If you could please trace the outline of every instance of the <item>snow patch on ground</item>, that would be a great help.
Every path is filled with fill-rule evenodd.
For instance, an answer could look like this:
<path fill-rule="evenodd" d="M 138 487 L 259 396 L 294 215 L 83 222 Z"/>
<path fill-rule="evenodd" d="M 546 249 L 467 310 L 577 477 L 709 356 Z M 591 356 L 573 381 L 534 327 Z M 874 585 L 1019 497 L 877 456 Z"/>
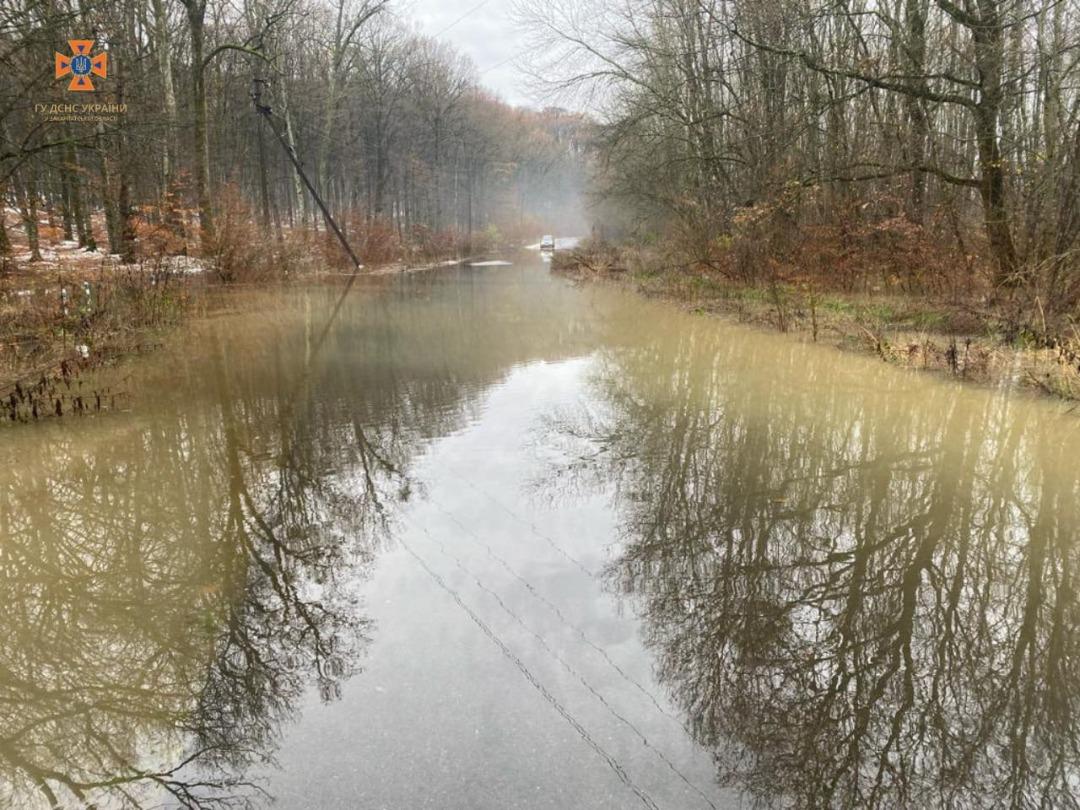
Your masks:
<path fill-rule="evenodd" d="M 59 254 L 56 249 L 43 248 L 38 251 L 43 262 L 55 263 L 59 258 Z M 16 253 L 13 258 L 17 261 L 24 262 L 29 262 L 33 254 L 29 251 L 20 253 Z"/>
<path fill-rule="evenodd" d="M 53 247 L 42 247 L 40 250 L 41 262 L 31 262 L 31 251 L 16 252 L 12 258 L 18 263 L 27 265 L 28 269 L 39 268 L 50 268 L 61 265 L 69 269 L 101 269 L 107 267 L 124 267 L 117 256 L 95 250 L 89 251 L 79 247 L 78 242 L 66 240 Z M 165 272 L 179 274 L 203 274 L 210 268 L 210 262 L 197 257 L 182 255 L 176 255 L 142 260 L 126 267 L 147 272 Z"/>
<path fill-rule="evenodd" d="M 206 272 L 208 268 L 207 263 L 203 260 L 195 257 L 187 256 L 171 256 L 163 258 L 161 265 L 173 272 L 185 274 L 200 274 Z"/>

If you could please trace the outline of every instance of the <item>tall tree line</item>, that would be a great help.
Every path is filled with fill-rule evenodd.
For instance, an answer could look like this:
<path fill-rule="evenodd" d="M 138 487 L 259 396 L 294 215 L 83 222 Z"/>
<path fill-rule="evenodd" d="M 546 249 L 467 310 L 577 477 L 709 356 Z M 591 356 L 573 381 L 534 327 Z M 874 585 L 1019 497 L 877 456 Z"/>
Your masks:
<path fill-rule="evenodd" d="M 0 195 L 22 215 L 33 254 L 38 251 L 37 226 L 42 209 L 62 222 L 65 237 L 94 248 L 94 215 L 103 212 L 109 251 L 134 258 L 141 220 L 183 223 L 185 210 L 197 212 L 198 232 L 204 241 L 216 238 L 219 209 L 237 198 L 220 192 L 229 185 L 266 229 L 319 224 L 319 216 L 275 136 L 255 112 L 252 95 L 271 110 L 273 122 L 334 211 L 384 223 L 404 235 L 416 231 L 472 233 L 492 226 L 505 227 L 563 213 L 576 193 L 586 121 L 557 109 L 540 112 L 513 108 L 482 90 L 475 65 L 447 46 L 413 31 L 388 0 L 108 0 L 0 0 Z M 54 52 L 66 52 L 68 39 L 95 39 L 95 53 L 107 51 L 109 75 L 90 92 L 71 92 L 53 76 Z M 56 121 L 44 114 L 53 104 L 126 104 L 125 112 L 97 121 Z M 9 249 L 10 235 L 0 226 L 0 250 Z"/>
<path fill-rule="evenodd" d="M 582 91 L 604 106 L 602 189 L 648 222 L 676 222 L 700 230 L 724 230 L 749 206 L 801 190 L 796 215 L 801 221 L 825 221 L 855 211 L 907 219 L 917 226 L 944 221 L 965 250 L 983 249 L 999 285 L 1029 284 L 1038 268 L 1054 288 L 1080 293 L 1075 271 L 1080 232 L 1080 86 L 1077 82 L 1080 9 L 1074 0 L 596 0 L 584 14 L 577 2 L 532 3 L 524 10 L 547 60 L 536 67 L 562 89 Z"/>

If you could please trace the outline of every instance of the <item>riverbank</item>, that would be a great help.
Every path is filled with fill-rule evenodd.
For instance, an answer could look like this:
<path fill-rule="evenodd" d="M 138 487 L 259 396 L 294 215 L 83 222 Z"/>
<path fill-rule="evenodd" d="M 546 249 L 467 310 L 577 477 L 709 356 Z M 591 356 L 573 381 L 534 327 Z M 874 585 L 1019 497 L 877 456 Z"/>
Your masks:
<path fill-rule="evenodd" d="M 728 317 L 757 327 L 790 334 L 797 339 L 832 345 L 839 349 L 870 354 L 894 366 L 936 373 L 980 384 L 1014 386 L 1065 399 L 1080 400 L 1080 328 L 1069 318 L 1049 322 L 1035 302 L 1035 316 L 1023 317 L 1020 306 L 1006 302 L 995 306 L 969 299 L 946 300 L 894 293 L 853 293 L 827 289 L 813 283 L 778 280 L 744 283 L 707 269 L 671 268 L 649 250 L 623 248 L 591 241 L 572 251 L 556 253 L 552 266 L 555 272 L 581 282 L 617 284 L 649 297 L 667 300 L 692 312 Z"/>

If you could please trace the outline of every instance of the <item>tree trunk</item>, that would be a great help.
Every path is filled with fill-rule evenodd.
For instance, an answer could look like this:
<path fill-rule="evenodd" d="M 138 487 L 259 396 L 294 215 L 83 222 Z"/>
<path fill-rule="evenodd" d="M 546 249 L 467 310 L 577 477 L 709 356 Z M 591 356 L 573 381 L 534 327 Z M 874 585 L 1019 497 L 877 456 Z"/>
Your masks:
<path fill-rule="evenodd" d="M 109 150 L 102 144 L 105 138 L 103 126 L 100 122 L 97 126 L 96 146 L 99 159 L 101 183 L 101 193 L 110 254 L 118 254 L 122 252 L 121 239 L 122 241 L 120 218 L 118 214 L 116 180 L 112 160 L 109 155 Z"/>
<path fill-rule="evenodd" d="M 116 212 L 117 220 L 117 234 L 119 241 L 118 250 L 122 263 L 130 264 L 135 262 L 135 232 L 130 190 L 130 177 L 131 169 L 128 157 L 129 145 L 125 129 L 121 126 L 117 133 L 118 183 Z M 125 102 L 125 70 L 120 63 L 116 78 L 116 103 L 122 106 Z"/>
<path fill-rule="evenodd" d="M 287 91 L 287 83 L 283 81 L 280 88 L 282 103 L 283 116 L 285 121 L 285 136 L 290 150 L 296 155 L 297 151 Z M 297 172 L 290 172 L 293 184 L 293 193 L 297 214 L 296 219 L 301 224 L 306 220 L 307 204 L 304 188 Z"/>
<path fill-rule="evenodd" d="M 66 145 L 66 162 L 71 174 L 70 183 L 71 205 L 79 246 L 89 251 L 95 251 L 97 246 L 93 233 L 92 222 L 83 201 L 82 188 L 82 174 L 79 164 L 77 147 L 72 143 Z"/>
<path fill-rule="evenodd" d="M 196 184 L 202 241 L 204 248 L 213 243 L 215 235 L 214 220 L 211 201 L 210 182 L 207 99 L 205 86 L 204 55 L 204 44 L 206 0 L 182 0 L 187 12 L 192 48 L 192 89 Z"/>
<path fill-rule="evenodd" d="M 263 127 L 258 125 L 260 122 L 256 121 L 256 131 L 261 217 L 261 224 L 264 232 L 269 232 L 270 226 L 270 200 L 267 158 L 264 137 Z"/>
<path fill-rule="evenodd" d="M 75 232 L 72 205 L 72 199 L 70 169 L 67 165 L 61 165 L 59 170 L 61 189 L 61 208 L 63 236 L 66 241 L 73 241 Z"/>
<path fill-rule="evenodd" d="M 995 279 L 997 284 L 1007 286 L 1014 285 L 1020 280 L 1016 277 L 1018 261 L 1011 231 L 1009 213 L 1006 203 L 1005 180 L 995 129 L 996 115 L 991 119 L 981 112 L 977 117 L 977 135 L 981 175 L 980 193 L 983 205 L 985 230 L 997 267 Z"/>
<path fill-rule="evenodd" d="M 907 27 L 906 58 L 909 74 L 919 78 L 915 80 L 920 91 L 928 88 L 924 77 L 926 56 L 926 25 L 927 9 L 926 0 L 906 0 L 905 13 Z M 928 118 L 922 99 L 913 94 L 904 96 L 909 128 L 907 149 L 909 162 L 914 167 L 920 167 L 926 162 L 926 152 L 930 134 Z M 912 186 L 908 203 L 908 214 L 911 221 L 922 224 L 924 216 L 927 174 L 919 168 L 915 168 L 911 173 Z"/>
<path fill-rule="evenodd" d="M 162 101 L 166 127 L 165 148 L 162 153 L 162 194 L 163 200 L 168 195 L 172 184 L 172 177 L 176 167 L 176 144 L 177 104 L 172 73 L 171 50 L 168 33 L 168 20 L 164 0 L 153 0 L 155 47 L 157 51 L 158 68 L 162 89 Z"/>
<path fill-rule="evenodd" d="M 5 257 L 10 255 L 11 251 L 11 244 L 8 232 L 6 227 L 5 216 L 3 211 L 3 207 L 7 200 L 6 187 L 0 183 L 0 257 Z"/>
<path fill-rule="evenodd" d="M 27 176 L 21 200 L 21 211 L 27 236 L 30 253 L 29 262 L 41 262 L 42 258 L 40 251 L 38 225 L 38 202 L 37 197 L 38 189 L 36 164 L 32 163 L 27 167 Z"/>
<path fill-rule="evenodd" d="M 996 0 L 980 0 L 981 15 L 980 24 L 970 28 L 975 47 L 975 59 L 979 75 L 979 98 L 975 109 L 974 120 L 981 177 L 980 190 L 983 205 L 985 230 L 996 264 L 995 283 L 999 286 L 1013 286 L 1017 284 L 1018 259 L 1012 234 L 1006 196 L 1005 173 L 1000 147 L 998 127 L 1003 97 L 1002 77 L 1004 54 L 1004 30 Z"/>

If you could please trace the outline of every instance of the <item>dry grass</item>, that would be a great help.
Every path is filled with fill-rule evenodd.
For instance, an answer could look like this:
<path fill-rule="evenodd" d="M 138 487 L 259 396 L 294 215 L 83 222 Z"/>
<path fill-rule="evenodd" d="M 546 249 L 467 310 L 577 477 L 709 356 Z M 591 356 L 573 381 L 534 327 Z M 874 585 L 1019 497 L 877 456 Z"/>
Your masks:
<path fill-rule="evenodd" d="M 191 303 L 190 283 L 180 279 L 181 273 L 170 265 L 115 265 L 94 271 L 58 270 L 45 273 L 10 275 L 0 280 L 0 392 L 8 418 L 19 419 L 97 409 L 115 397 L 112 391 L 83 386 L 82 373 L 142 349 L 165 329 L 181 320 Z"/>
<path fill-rule="evenodd" d="M 554 269 L 582 280 L 616 280 L 650 296 L 669 299 L 695 312 L 724 314 L 751 324 L 876 355 L 885 362 L 907 368 L 934 371 L 970 381 L 1032 388 L 1057 397 L 1080 400 L 1080 330 L 1071 312 L 1048 313 L 1036 294 L 1015 292 L 992 303 L 987 267 L 980 261 L 917 243 L 895 222 L 885 222 L 879 232 L 849 237 L 842 261 L 821 259 L 841 253 L 837 240 L 821 237 L 788 244 L 782 259 L 769 256 L 767 233 L 754 231 L 754 240 L 720 240 L 708 262 L 689 259 L 686 248 L 668 244 L 620 249 L 605 243 L 587 242 L 574 251 L 556 254 Z M 740 264 L 759 262 L 754 272 Z M 960 267 L 942 267 L 950 259 Z"/>

